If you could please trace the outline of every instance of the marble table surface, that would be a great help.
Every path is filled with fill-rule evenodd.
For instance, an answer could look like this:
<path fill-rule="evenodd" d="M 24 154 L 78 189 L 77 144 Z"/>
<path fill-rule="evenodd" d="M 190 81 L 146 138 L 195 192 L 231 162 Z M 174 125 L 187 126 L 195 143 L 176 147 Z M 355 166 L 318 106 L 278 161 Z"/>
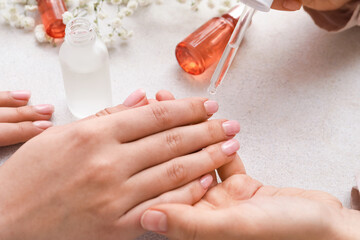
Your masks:
<path fill-rule="evenodd" d="M 288 186 L 327 191 L 340 199 L 345 206 L 349 206 L 350 189 L 355 183 L 355 177 L 360 171 L 360 28 L 354 28 L 342 33 L 328 33 L 318 28 L 304 11 L 289 13 L 273 11 L 267 13 L 257 13 L 226 79 L 216 95 L 211 97 L 219 102 L 220 110 L 214 117 L 238 120 L 243 128 L 237 138 L 242 146 L 239 152 L 250 175 L 268 185 Z M 208 96 L 206 90 L 213 68 L 200 76 L 194 77 L 183 72 L 177 64 L 174 54 L 176 44 L 208 19 L 214 16 L 215 12 L 204 8 L 196 13 L 191 11 L 189 7 L 170 0 L 161 5 L 153 5 L 140 11 L 124 23 L 135 31 L 134 37 L 126 43 L 119 42 L 110 53 L 113 99 L 114 103 L 121 103 L 129 93 L 138 88 L 144 88 L 152 98 L 158 89 L 167 89 L 173 92 L 177 98 L 193 96 Z M 52 119 L 55 125 L 65 124 L 75 120 L 67 108 L 58 58 L 59 47 L 37 44 L 33 34 L 11 28 L 0 22 L 0 90 L 28 89 L 32 91 L 31 104 L 49 103 L 54 104 L 56 110 Z M 0 161 L 5 161 L 20 145 L 0 148 Z"/>

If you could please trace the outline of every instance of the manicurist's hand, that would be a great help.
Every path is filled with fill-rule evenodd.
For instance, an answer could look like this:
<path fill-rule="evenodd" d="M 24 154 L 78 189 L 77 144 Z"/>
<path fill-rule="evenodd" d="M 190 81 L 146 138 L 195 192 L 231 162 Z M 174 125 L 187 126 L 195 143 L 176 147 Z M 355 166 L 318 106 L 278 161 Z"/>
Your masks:
<path fill-rule="evenodd" d="M 201 201 L 192 206 L 181 204 L 163 204 L 152 207 L 143 214 L 141 221 L 144 229 L 157 232 L 172 239 L 193 240 L 248 240 L 252 239 L 263 240 L 286 240 L 290 239 L 301 240 L 345 240 L 360 239 L 360 212 L 347 209 L 342 206 L 338 199 L 327 193 L 319 191 L 310 191 L 294 188 L 279 188 L 271 186 L 265 186 L 250 177 L 244 173 L 231 175 L 222 183 L 210 189 Z"/>
<path fill-rule="evenodd" d="M 49 120 L 54 112 L 54 107 L 49 104 L 44 104 L 32 106 L 26 106 L 29 100 L 31 95 L 29 91 L 5 91 L 0 93 L 0 147 L 24 142 L 39 134 L 48 128 L 52 126 L 52 124 Z"/>
<path fill-rule="evenodd" d="M 239 147 L 238 142 L 232 138 L 239 130 L 238 122 L 222 120 L 207 120 L 218 108 L 217 103 L 200 98 L 155 102 L 141 107 L 132 108 L 142 102 L 141 93 L 137 92 L 120 106 L 108 109 L 94 117 L 67 125 L 51 128 L 24 144 L 0 169 L 1 186 L 0 191 L 0 239 L 35 239 L 39 240 L 46 239 L 131 239 L 143 233 L 140 223 L 140 218 L 144 210 L 155 204 L 174 202 L 188 204 L 193 204 L 201 199 L 213 181 L 213 177 L 207 173 L 222 166 L 231 164 Z M 173 97 L 166 94 L 158 94 L 158 101 Z"/>
<path fill-rule="evenodd" d="M 305 6 L 313 9 L 321 11 L 334 10 L 339 8 L 348 2 L 350 2 L 350 0 L 274 0 L 272 7 L 274 9 L 278 10 L 293 11 L 298 10 L 302 7 L 300 6 Z"/>

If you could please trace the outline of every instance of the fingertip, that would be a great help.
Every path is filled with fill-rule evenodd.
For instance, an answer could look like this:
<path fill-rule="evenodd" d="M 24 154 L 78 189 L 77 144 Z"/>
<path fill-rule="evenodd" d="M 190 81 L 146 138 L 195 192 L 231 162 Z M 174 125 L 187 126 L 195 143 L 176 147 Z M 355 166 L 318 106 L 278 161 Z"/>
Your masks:
<path fill-rule="evenodd" d="M 16 91 L 12 91 L 9 93 L 12 98 L 16 100 L 28 101 L 29 100 L 31 96 L 31 92 L 27 90 L 20 90 Z"/>
<path fill-rule="evenodd" d="M 175 98 L 173 94 L 169 91 L 165 90 L 161 90 L 157 92 L 156 95 L 156 100 L 161 101 L 174 100 Z"/>
<path fill-rule="evenodd" d="M 302 6 L 302 2 L 298 0 L 275 0 L 272 5 L 271 8 L 276 10 L 287 11 L 294 11 L 299 10 Z"/>
<path fill-rule="evenodd" d="M 123 103 L 124 106 L 128 107 L 132 107 L 139 103 L 145 98 L 146 98 L 146 94 L 145 90 L 140 88 L 132 93 L 127 97 Z"/>
<path fill-rule="evenodd" d="M 161 232 L 163 233 L 167 231 L 167 218 L 166 214 L 161 211 L 150 209 L 148 210 L 146 210 L 141 217 L 141 222 L 140 220 L 141 225 L 145 230 L 150 231 L 157 232 Z"/>

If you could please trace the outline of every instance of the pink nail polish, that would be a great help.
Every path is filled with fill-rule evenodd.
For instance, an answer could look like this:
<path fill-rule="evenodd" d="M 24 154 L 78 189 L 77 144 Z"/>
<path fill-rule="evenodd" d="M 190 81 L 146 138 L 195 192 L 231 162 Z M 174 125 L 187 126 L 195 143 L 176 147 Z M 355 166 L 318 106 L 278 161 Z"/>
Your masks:
<path fill-rule="evenodd" d="M 53 124 L 49 121 L 37 121 L 33 122 L 33 126 L 34 125 L 37 127 L 45 130 L 46 129 L 53 126 Z"/>
<path fill-rule="evenodd" d="M 223 152 L 227 155 L 229 155 L 233 154 L 237 151 L 239 150 L 240 146 L 239 142 L 235 139 L 232 139 L 222 144 L 221 148 Z"/>
<path fill-rule="evenodd" d="M 131 107 L 135 105 L 141 101 L 145 96 L 146 98 L 146 92 L 142 89 L 138 89 L 127 97 L 125 101 L 124 100 L 123 105 L 127 107 Z"/>
<path fill-rule="evenodd" d="M 283 6 L 286 10 L 287 9 L 291 11 L 299 10 L 300 9 L 302 5 L 301 2 L 300 2 L 296 0 L 286 0 L 283 2 Z"/>
<path fill-rule="evenodd" d="M 141 219 L 141 224 L 144 229 L 149 231 L 160 232 L 166 232 L 167 230 L 167 216 L 162 212 L 154 210 L 147 210 L 143 215 Z"/>
<path fill-rule="evenodd" d="M 237 134 L 238 132 L 239 134 L 240 129 L 240 125 L 237 121 L 231 120 L 229 121 L 227 121 L 222 124 L 222 126 L 226 135 L 228 136 L 232 136 Z"/>
<path fill-rule="evenodd" d="M 213 178 L 212 175 L 208 174 L 204 176 L 200 179 L 200 183 L 205 190 L 207 190 L 212 183 L 213 182 Z"/>
<path fill-rule="evenodd" d="M 28 100 L 30 98 L 31 94 L 31 92 L 30 91 L 22 90 L 20 91 L 14 91 L 10 92 L 11 97 L 17 100 Z"/>
<path fill-rule="evenodd" d="M 54 111 L 54 106 L 50 104 L 40 104 L 42 105 L 37 105 L 33 106 L 34 109 L 37 113 L 42 114 L 52 114 Z"/>
<path fill-rule="evenodd" d="M 204 106 L 206 111 L 208 115 L 211 115 L 217 112 L 219 107 L 217 102 L 212 100 L 207 100 L 209 101 L 204 102 Z"/>

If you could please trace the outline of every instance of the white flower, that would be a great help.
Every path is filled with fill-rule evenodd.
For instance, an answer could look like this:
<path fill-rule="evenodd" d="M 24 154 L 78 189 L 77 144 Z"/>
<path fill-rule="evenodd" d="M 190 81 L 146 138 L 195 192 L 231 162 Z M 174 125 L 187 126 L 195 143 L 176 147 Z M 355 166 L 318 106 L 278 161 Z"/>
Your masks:
<path fill-rule="evenodd" d="M 208 0 L 207 4 L 210 9 L 211 7 L 211 9 L 215 7 L 215 4 L 213 0 Z"/>
<path fill-rule="evenodd" d="M 125 17 L 125 13 L 124 13 L 121 11 L 119 11 L 117 15 L 118 18 L 123 19 Z"/>
<path fill-rule="evenodd" d="M 224 6 L 220 6 L 218 10 L 219 13 L 222 14 L 223 14 L 229 11 L 229 8 Z"/>
<path fill-rule="evenodd" d="M 100 11 L 97 15 L 98 15 L 99 19 L 103 20 L 104 19 L 108 16 L 104 11 Z"/>
<path fill-rule="evenodd" d="M 37 11 L 38 10 L 38 6 L 36 5 L 25 5 L 25 11 L 32 12 Z"/>
<path fill-rule="evenodd" d="M 186 0 L 176 0 L 180 3 L 186 3 L 188 1 Z"/>
<path fill-rule="evenodd" d="M 36 26 L 34 30 L 35 34 L 35 37 L 37 41 L 41 43 L 48 42 L 53 42 L 53 38 L 52 38 L 46 34 L 44 27 L 44 25 L 42 24 L 40 24 Z"/>
<path fill-rule="evenodd" d="M 91 0 L 79 0 L 79 6 L 81 7 L 86 6 L 86 4 Z"/>
<path fill-rule="evenodd" d="M 6 2 L 4 0 L 0 0 L 0 10 L 7 8 L 6 7 Z"/>
<path fill-rule="evenodd" d="M 90 3 L 87 3 L 86 9 L 87 13 L 91 15 L 92 14 L 94 13 L 94 3 L 92 2 L 88 2 Z"/>
<path fill-rule="evenodd" d="M 123 3 L 123 1 L 121 0 L 111 0 L 111 3 L 115 5 L 119 5 Z"/>
<path fill-rule="evenodd" d="M 74 18 L 73 14 L 71 12 L 67 11 L 65 12 L 64 12 L 62 16 L 63 18 L 63 22 L 65 25 Z"/>
<path fill-rule="evenodd" d="M 101 38 L 103 39 L 102 40 L 107 47 L 109 48 L 113 47 L 114 41 L 114 40 L 112 36 L 105 36 Z"/>
<path fill-rule="evenodd" d="M 231 0 L 223 0 L 222 3 L 224 6 L 230 8 L 231 6 Z"/>
<path fill-rule="evenodd" d="M 25 17 L 21 19 L 21 25 L 24 29 L 29 30 L 33 29 L 35 25 L 35 21 L 34 18 L 30 17 Z"/>
<path fill-rule="evenodd" d="M 123 10 L 125 15 L 127 16 L 131 16 L 134 12 L 133 10 L 126 7 L 127 8 L 122 8 L 125 10 Z"/>
<path fill-rule="evenodd" d="M 147 6 L 153 2 L 150 0 L 138 0 L 139 5 L 142 7 Z"/>
<path fill-rule="evenodd" d="M 137 9 L 138 5 L 138 2 L 135 0 L 130 0 L 127 5 L 127 8 L 134 10 Z"/>
<path fill-rule="evenodd" d="M 28 0 L 27 3 L 29 5 L 37 5 L 37 3 L 38 5 L 37 0 Z"/>
<path fill-rule="evenodd" d="M 114 18 L 111 23 L 112 28 L 116 28 L 115 29 L 121 26 L 122 24 L 122 23 L 121 19 L 117 17 L 118 18 Z"/>
<path fill-rule="evenodd" d="M 12 3 L 17 4 L 22 4 L 22 5 L 26 4 L 27 0 L 12 0 Z"/>

